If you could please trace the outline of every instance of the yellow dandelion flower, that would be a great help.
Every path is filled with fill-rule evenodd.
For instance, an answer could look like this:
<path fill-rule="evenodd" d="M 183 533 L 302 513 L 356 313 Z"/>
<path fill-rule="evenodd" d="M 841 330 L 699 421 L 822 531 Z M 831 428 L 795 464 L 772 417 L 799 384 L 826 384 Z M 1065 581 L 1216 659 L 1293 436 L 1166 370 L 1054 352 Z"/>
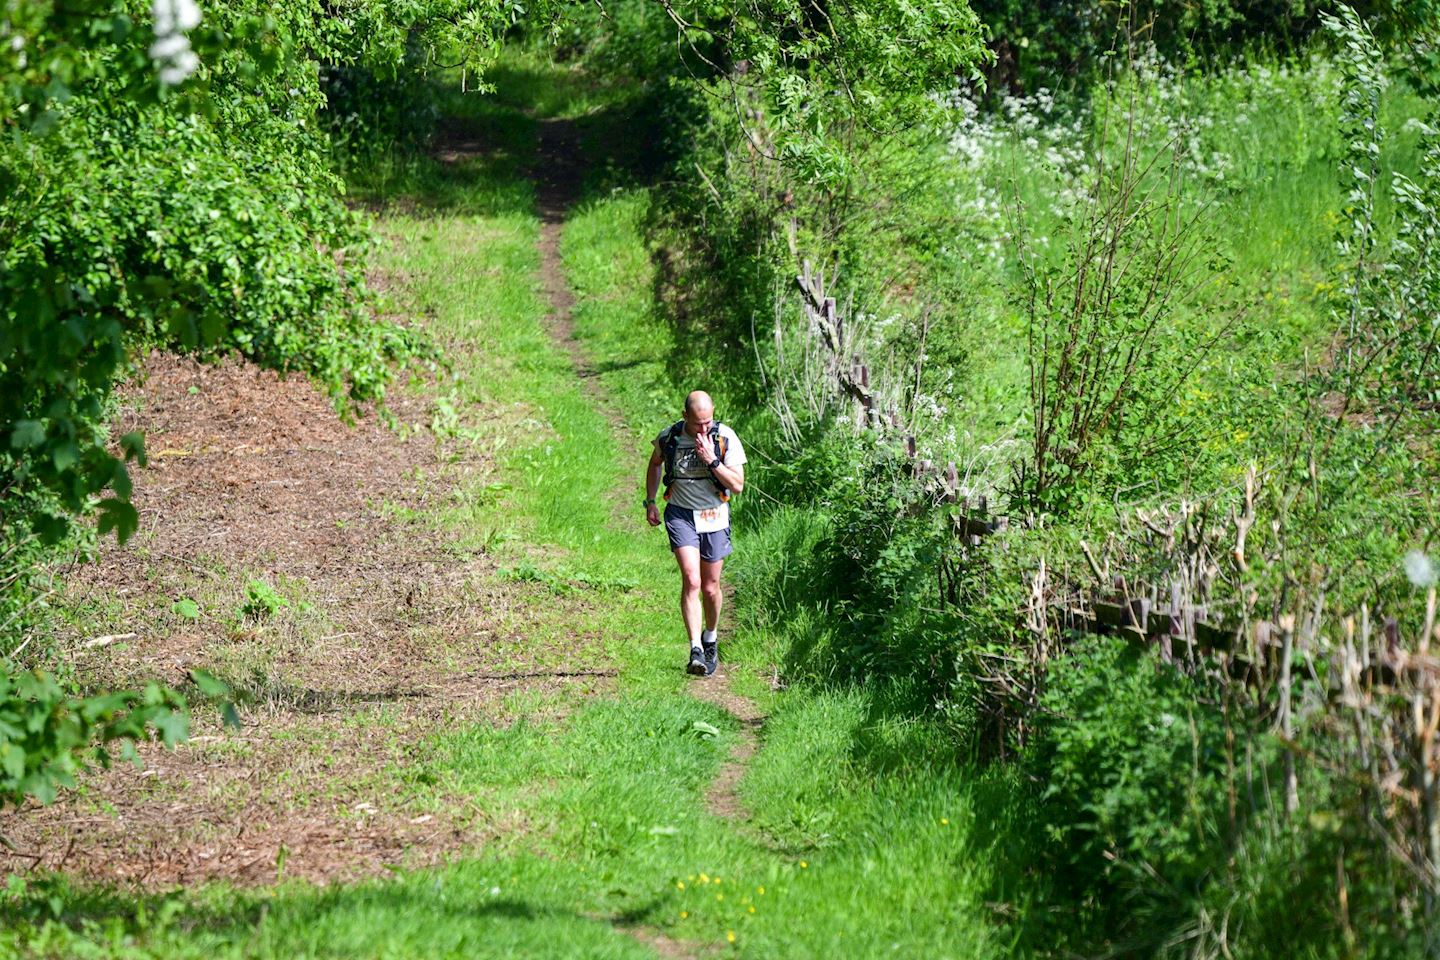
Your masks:
<path fill-rule="evenodd" d="M 680 918 L 683 920 L 688 918 L 688 911 L 682 911 L 680 914 Z"/>
<path fill-rule="evenodd" d="M 726 937 L 729 943 L 734 943 L 736 939 L 735 935 L 733 931 L 727 931 Z"/>
<path fill-rule="evenodd" d="M 724 893 L 716 893 L 715 897 L 717 901 L 724 901 Z"/>
<path fill-rule="evenodd" d="M 676 885 L 679 890 L 684 890 L 686 885 L 684 881 L 677 881 Z"/>
<path fill-rule="evenodd" d="M 713 882 L 718 885 L 722 883 L 722 878 L 718 876 L 713 878 Z"/>
<path fill-rule="evenodd" d="M 757 889 L 757 894 L 762 896 L 765 894 L 765 890 L 764 886 L 758 886 Z"/>
<path fill-rule="evenodd" d="M 748 911 L 750 914 L 754 914 L 756 912 L 756 908 L 752 905 L 748 907 Z"/>
<path fill-rule="evenodd" d="M 803 860 L 799 862 L 800 869 L 808 869 L 808 863 Z"/>
<path fill-rule="evenodd" d="M 940 820 L 940 824 L 948 826 L 949 822 L 948 818 L 943 818 L 943 816 Z"/>
<path fill-rule="evenodd" d="M 701 884 L 706 884 L 710 883 L 710 879 L 707 874 L 701 873 L 699 876 L 699 880 Z"/>

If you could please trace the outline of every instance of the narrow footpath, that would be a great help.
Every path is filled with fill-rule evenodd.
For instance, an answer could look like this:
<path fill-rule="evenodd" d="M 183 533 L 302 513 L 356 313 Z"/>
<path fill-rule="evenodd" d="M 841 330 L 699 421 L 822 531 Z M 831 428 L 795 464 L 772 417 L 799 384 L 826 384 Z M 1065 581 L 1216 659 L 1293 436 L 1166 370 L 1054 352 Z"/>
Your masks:
<path fill-rule="evenodd" d="M 539 244 L 541 285 L 551 308 L 546 323 L 553 338 L 570 358 L 587 394 L 620 436 L 642 437 L 647 430 L 630 428 L 608 400 L 595 372 L 595 366 L 576 336 L 572 314 L 575 298 L 566 279 L 560 248 L 568 212 L 579 197 L 585 173 L 576 124 L 563 118 L 540 121 L 538 161 L 531 174 L 536 186 L 537 206 L 541 222 Z M 766 717 L 754 701 L 735 692 L 729 666 L 723 659 L 714 676 L 693 681 L 688 687 L 690 694 L 731 714 L 739 724 L 739 737 L 706 795 L 709 812 L 740 822 L 749 819 L 737 791 L 747 764 L 758 750 L 760 729 Z M 634 460 L 638 465 L 645 454 L 643 442 L 636 442 Z"/>

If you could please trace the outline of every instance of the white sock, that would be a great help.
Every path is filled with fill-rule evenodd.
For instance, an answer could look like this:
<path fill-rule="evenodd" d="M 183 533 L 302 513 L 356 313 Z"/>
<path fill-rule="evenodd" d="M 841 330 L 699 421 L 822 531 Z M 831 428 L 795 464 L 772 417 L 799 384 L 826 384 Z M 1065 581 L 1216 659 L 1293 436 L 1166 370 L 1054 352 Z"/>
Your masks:
<path fill-rule="evenodd" d="M 694 639 L 691 644 L 691 650 L 698 650 L 701 648 L 702 640 L 700 639 Z M 702 635 L 703 638 L 703 632 Z"/>
<path fill-rule="evenodd" d="M 715 643 L 717 640 L 717 631 L 710 629 L 703 629 L 701 636 L 702 643 Z"/>

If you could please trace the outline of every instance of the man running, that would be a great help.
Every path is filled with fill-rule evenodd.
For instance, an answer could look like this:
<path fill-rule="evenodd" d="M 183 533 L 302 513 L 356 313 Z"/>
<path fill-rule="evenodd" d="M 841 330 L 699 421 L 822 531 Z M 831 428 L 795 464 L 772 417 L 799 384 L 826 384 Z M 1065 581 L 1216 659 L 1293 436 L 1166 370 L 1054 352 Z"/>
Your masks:
<path fill-rule="evenodd" d="M 728 426 L 713 421 L 713 401 L 704 391 L 694 391 L 686 397 L 683 420 L 660 431 L 645 472 L 647 521 L 654 527 L 662 523 L 655 497 L 662 478 L 665 485 L 664 524 L 681 573 L 680 609 L 690 644 L 689 674 L 709 676 L 718 664 L 717 626 L 722 603 L 720 580 L 724 559 L 731 551 L 728 497 L 743 490 L 746 457 L 738 436 Z"/>

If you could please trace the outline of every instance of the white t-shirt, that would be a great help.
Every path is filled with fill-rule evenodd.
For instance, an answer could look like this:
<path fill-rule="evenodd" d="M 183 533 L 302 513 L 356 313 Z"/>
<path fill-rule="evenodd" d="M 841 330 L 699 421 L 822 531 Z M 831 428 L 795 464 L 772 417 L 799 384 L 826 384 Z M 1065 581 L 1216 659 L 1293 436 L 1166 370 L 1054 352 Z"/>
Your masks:
<path fill-rule="evenodd" d="M 712 473 L 696 454 L 695 441 L 682 429 L 678 438 L 674 466 L 674 479 L 668 504 L 694 510 L 703 510 L 719 506 L 722 502 Z M 722 463 L 729 468 L 746 464 L 746 456 L 740 440 L 730 427 L 722 423 L 718 428 L 719 435 L 725 440 L 726 448 Z M 663 444 L 670 427 L 666 426 L 654 440 L 663 456 Z"/>

